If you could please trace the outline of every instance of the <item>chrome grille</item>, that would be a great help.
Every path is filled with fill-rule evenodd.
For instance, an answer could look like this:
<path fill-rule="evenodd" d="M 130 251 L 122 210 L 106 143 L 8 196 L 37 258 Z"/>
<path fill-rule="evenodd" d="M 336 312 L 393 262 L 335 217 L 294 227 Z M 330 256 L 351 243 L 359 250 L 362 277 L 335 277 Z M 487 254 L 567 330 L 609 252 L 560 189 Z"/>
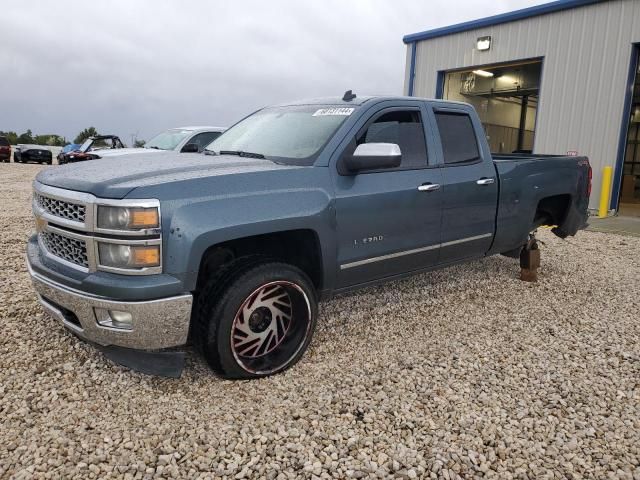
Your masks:
<path fill-rule="evenodd" d="M 85 223 L 86 206 L 44 196 L 38 193 L 34 193 L 35 199 L 38 206 L 50 214 L 54 216 L 81 223 Z"/>
<path fill-rule="evenodd" d="M 42 243 L 44 247 L 50 254 L 77 265 L 87 268 L 89 267 L 86 242 L 82 240 L 75 239 L 63 236 L 56 233 L 44 231 L 39 234 Z"/>

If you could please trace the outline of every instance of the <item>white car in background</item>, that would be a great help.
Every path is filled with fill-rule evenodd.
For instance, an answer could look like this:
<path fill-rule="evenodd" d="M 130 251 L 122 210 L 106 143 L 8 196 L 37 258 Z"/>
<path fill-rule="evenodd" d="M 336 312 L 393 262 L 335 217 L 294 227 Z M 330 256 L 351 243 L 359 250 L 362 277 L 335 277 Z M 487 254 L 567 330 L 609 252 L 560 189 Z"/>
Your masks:
<path fill-rule="evenodd" d="M 109 150 L 102 150 L 98 152 L 99 158 L 103 158 L 142 153 L 149 153 L 153 151 L 199 152 L 203 151 L 205 147 L 224 132 L 225 128 L 219 127 L 189 127 L 173 128 L 159 134 L 154 137 L 145 143 L 144 147 L 138 148 L 128 148 Z"/>

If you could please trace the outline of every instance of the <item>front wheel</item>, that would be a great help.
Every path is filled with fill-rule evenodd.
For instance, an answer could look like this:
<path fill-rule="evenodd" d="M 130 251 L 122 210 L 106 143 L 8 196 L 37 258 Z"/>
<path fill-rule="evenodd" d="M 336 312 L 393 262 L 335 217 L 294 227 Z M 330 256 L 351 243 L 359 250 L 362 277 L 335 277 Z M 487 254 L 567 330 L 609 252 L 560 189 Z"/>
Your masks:
<path fill-rule="evenodd" d="M 317 304 L 315 290 L 307 275 L 295 266 L 278 262 L 246 262 L 239 258 L 226 270 L 226 274 L 218 275 L 207 283 L 200 293 L 196 321 L 198 342 L 209 364 L 215 372 L 226 378 L 245 379 L 264 377 L 280 372 L 293 365 L 301 358 L 310 343 L 315 327 L 317 316 Z"/>

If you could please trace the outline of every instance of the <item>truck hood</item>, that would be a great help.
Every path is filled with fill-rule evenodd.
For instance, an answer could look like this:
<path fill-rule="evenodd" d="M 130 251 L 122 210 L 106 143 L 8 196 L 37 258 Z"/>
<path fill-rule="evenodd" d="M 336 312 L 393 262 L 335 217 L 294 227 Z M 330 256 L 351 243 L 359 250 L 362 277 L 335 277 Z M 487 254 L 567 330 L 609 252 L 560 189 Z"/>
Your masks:
<path fill-rule="evenodd" d="M 161 152 L 146 155 L 120 156 L 52 167 L 41 171 L 36 177 L 36 181 L 50 186 L 89 193 L 99 197 L 120 199 L 136 188 L 183 181 L 191 179 L 258 172 L 302 168 L 275 164 L 269 160 L 246 158 L 225 155 L 216 156 L 193 153 Z"/>
<path fill-rule="evenodd" d="M 94 153 L 102 158 L 107 157 L 112 157 L 124 155 L 139 154 L 150 154 L 163 153 L 167 151 L 163 150 L 147 148 L 123 148 L 119 149 L 113 149 L 95 150 L 90 153 Z"/>

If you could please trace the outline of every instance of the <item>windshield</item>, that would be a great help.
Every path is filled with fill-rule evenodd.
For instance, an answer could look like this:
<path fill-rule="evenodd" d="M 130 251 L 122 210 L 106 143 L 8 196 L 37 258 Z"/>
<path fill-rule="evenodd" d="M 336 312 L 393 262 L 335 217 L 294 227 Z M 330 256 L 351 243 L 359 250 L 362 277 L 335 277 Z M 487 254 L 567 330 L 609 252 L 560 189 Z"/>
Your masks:
<path fill-rule="evenodd" d="M 192 130 L 170 129 L 156 136 L 145 144 L 144 148 L 151 148 L 165 150 L 174 150 L 186 137 L 192 133 Z"/>
<path fill-rule="evenodd" d="M 82 144 L 78 150 L 85 152 L 89 151 L 89 150 L 93 143 L 93 139 L 89 138 L 90 139 L 85 140 Z"/>
<path fill-rule="evenodd" d="M 243 120 L 231 128 L 207 146 L 206 151 L 217 153 L 224 152 L 254 155 L 299 165 L 310 165 L 320 150 L 343 122 L 355 109 L 351 107 L 347 108 L 317 105 L 274 107 L 261 110 Z"/>

